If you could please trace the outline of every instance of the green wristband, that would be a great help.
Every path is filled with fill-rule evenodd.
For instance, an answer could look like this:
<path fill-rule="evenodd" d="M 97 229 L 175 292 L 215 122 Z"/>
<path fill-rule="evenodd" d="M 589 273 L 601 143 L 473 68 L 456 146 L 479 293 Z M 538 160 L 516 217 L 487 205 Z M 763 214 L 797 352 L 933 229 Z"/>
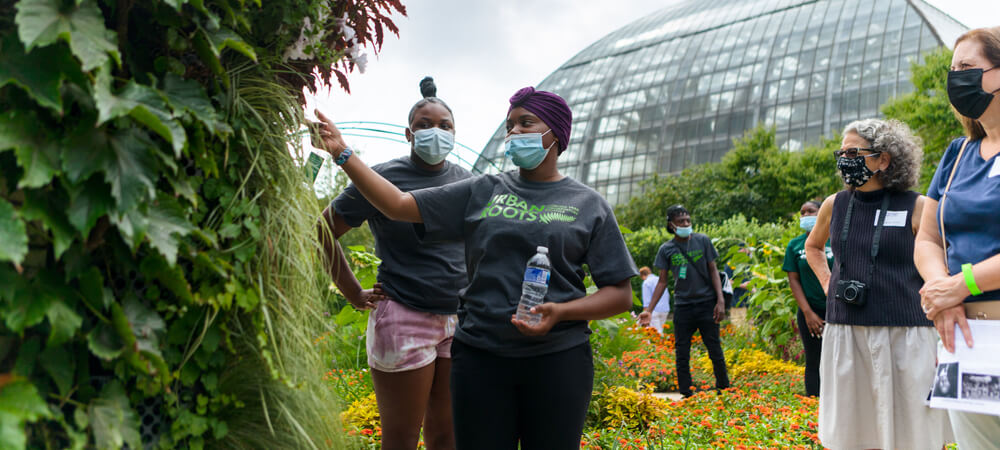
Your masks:
<path fill-rule="evenodd" d="M 976 283 L 973 275 L 971 263 L 966 263 L 962 265 L 962 270 L 965 282 L 968 289 L 972 296 L 977 296 L 983 293 L 982 292 Z"/>

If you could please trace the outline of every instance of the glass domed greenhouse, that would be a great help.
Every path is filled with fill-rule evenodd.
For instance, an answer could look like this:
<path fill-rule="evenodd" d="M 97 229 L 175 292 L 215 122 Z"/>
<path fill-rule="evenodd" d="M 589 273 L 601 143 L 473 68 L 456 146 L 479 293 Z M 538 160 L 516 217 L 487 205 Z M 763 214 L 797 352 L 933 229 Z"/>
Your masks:
<path fill-rule="evenodd" d="M 793 152 L 857 118 L 879 116 L 878 107 L 892 97 L 912 91 L 908 68 L 925 52 L 942 45 L 950 45 L 966 28 L 922 0 L 687 0 L 644 17 L 600 39 L 566 62 L 536 87 L 561 94 L 569 103 L 574 114 L 570 149 L 558 159 L 561 171 L 595 188 L 613 204 L 621 203 L 639 193 L 639 182 L 655 174 L 674 173 L 692 165 L 719 160 L 731 147 L 732 139 L 759 123 L 776 127 L 779 145 Z M 503 156 L 504 126 L 500 126 L 473 166 L 480 173 L 514 168 Z"/>

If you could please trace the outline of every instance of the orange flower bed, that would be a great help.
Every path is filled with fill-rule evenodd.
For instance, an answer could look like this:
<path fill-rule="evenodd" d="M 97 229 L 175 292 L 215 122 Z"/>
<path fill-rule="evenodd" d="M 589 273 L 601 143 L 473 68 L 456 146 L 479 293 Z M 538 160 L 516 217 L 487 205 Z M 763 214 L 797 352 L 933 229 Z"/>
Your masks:
<path fill-rule="evenodd" d="M 635 430 L 624 427 L 614 428 L 594 428 L 586 430 L 581 441 L 581 449 L 650 449 L 695 448 L 775 449 L 780 448 L 821 449 L 817 435 L 817 399 L 794 394 L 802 388 L 802 376 L 786 374 L 736 380 L 735 386 L 718 394 L 714 392 L 701 392 L 690 398 L 668 403 L 664 416 L 644 430 Z"/>

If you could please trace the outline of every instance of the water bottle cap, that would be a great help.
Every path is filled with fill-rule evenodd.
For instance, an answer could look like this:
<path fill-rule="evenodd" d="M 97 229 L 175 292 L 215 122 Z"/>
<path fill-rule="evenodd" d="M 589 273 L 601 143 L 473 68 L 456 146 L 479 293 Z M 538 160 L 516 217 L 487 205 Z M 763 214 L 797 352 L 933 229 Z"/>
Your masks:
<path fill-rule="evenodd" d="M 538 246 L 536 250 L 536 251 L 540 253 L 547 254 L 548 252 L 548 248 L 544 246 Z"/>

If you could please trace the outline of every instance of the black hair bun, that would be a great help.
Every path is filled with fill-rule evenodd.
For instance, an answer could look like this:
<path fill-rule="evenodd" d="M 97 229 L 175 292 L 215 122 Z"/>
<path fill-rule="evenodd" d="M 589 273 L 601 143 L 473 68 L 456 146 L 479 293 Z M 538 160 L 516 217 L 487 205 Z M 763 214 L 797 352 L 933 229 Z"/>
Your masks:
<path fill-rule="evenodd" d="M 436 97 L 436 93 L 437 89 L 432 77 L 428 76 L 422 79 L 419 84 L 421 93 L 424 98 L 432 97 Z"/>

